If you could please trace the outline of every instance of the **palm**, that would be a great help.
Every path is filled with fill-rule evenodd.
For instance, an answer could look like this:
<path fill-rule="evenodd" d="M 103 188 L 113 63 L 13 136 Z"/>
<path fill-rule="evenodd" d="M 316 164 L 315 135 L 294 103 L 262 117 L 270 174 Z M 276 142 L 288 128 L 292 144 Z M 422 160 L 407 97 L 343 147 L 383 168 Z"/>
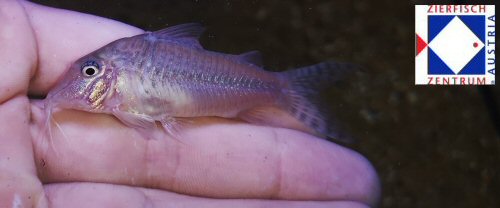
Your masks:
<path fill-rule="evenodd" d="M 301 207 L 309 205 L 330 207 L 335 204 L 357 206 L 375 203 L 378 192 L 377 179 L 370 165 L 358 154 L 323 140 L 315 139 L 305 134 L 290 130 L 261 127 L 214 118 L 197 118 L 203 124 L 187 130 L 183 135 L 182 144 L 170 139 L 145 139 L 132 129 L 126 127 L 112 116 L 67 110 L 55 112 L 54 119 L 60 126 L 52 125 L 52 139 L 43 132 L 44 113 L 37 107 L 36 102 L 30 102 L 26 94 L 45 95 L 71 61 L 114 39 L 139 33 L 140 30 L 120 23 L 96 17 L 42 7 L 29 3 L 18 4 L 14 1 L 1 1 L 0 6 L 0 62 L 3 72 L 0 88 L 0 190 L 0 207 L 11 206 L 17 202 L 25 206 L 32 204 L 46 205 L 49 200 L 52 207 L 91 207 L 116 205 L 122 207 L 140 207 L 150 204 L 161 207 L 171 204 L 178 205 L 230 207 L 244 204 L 250 207 L 266 204 L 280 206 L 287 203 Z M 306 200 L 310 202 L 267 201 L 263 199 Z M 229 200 L 213 200 L 206 197 L 222 199 L 258 199 L 251 201 Z"/>

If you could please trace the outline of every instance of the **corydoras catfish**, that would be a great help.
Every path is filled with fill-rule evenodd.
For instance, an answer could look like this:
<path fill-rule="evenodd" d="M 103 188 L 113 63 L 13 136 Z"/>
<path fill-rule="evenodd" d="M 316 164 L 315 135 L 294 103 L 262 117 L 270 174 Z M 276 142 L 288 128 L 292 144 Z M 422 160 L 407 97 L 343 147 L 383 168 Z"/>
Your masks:
<path fill-rule="evenodd" d="M 318 91 L 340 80 L 347 73 L 352 70 L 353 65 L 334 62 L 326 62 L 283 72 L 275 72 L 265 71 L 260 64 L 260 53 L 253 51 L 238 55 L 227 54 L 205 50 L 197 40 L 205 29 L 197 23 L 188 23 L 113 41 L 101 48 L 75 61 L 47 96 L 44 107 L 50 116 L 54 107 L 73 109 L 97 113 L 112 114 L 128 126 L 140 129 L 148 129 L 156 126 L 156 122 L 160 122 L 166 131 L 171 133 L 178 118 L 209 116 L 215 116 L 229 118 L 238 118 L 251 123 L 284 127 L 289 127 L 278 123 L 266 123 L 266 119 L 271 115 L 264 109 L 277 109 L 287 113 L 319 135 L 341 139 L 328 123 L 329 119 L 317 105 Z"/>

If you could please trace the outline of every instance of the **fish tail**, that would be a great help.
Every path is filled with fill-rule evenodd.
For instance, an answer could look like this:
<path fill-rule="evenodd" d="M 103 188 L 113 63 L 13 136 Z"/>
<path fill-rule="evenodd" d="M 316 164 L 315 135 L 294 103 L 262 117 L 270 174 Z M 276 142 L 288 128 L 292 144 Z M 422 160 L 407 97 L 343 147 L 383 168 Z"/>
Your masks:
<path fill-rule="evenodd" d="M 285 108 L 291 115 L 308 127 L 312 129 L 322 136 L 325 136 L 343 142 L 351 142 L 351 138 L 345 134 L 341 132 L 335 120 L 329 111 L 319 105 L 322 101 L 320 92 L 335 84 L 353 71 L 357 67 L 352 64 L 333 62 L 322 62 L 317 64 L 283 72 L 282 74 L 285 78 L 285 87 L 283 88 Z"/>

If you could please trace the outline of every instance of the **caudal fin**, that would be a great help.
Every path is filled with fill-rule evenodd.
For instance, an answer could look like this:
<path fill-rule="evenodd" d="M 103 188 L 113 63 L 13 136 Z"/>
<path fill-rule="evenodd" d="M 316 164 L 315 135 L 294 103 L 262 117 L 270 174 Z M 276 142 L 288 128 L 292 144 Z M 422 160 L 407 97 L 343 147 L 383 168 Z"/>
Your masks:
<path fill-rule="evenodd" d="M 284 72 L 282 73 L 288 81 L 288 87 L 284 87 L 284 91 L 286 99 L 287 111 L 297 119 L 310 128 L 316 131 L 317 133 L 342 142 L 350 142 L 351 138 L 339 129 L 336 121 L 331 114 L 328 109 L 322 109 L 319 103 L 322 102 L 320 92 L 325 89 L 335 84 L 357 69 L 358 67 L 352 64 L 332 62 L 325 62 Z"/>

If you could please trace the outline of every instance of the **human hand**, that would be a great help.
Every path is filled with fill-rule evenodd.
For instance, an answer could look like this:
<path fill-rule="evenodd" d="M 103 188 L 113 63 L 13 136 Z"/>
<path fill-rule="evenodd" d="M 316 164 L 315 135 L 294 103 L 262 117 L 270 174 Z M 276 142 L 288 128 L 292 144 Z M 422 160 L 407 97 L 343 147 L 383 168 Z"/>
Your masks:
<path fill-rule="evenodd" d="M 34 100 L 30 101 L 28 95 L 36 96 L 45 95 L 72 61 L 115 39 L 140 34 L 142 30 L 111 20 L 79 13 L 40 6 L 30 2 L 7 0 L 0 2 L 0 64 L 2 71 L 0 82 L 0 207 L 268 207 L 365 207 L 375 204 L 379 196 L 379 186 L 376 174 L 369 162 L 357 153 L 337 145 L 297 131 L 259 126 L 216 118 L 198 118 L 197 122 L 205 123 L 183 133 L 182 144 L 169 139 L 144 139 L 136 131 L 125 126 L 111 115 L 97 114 L 68 110 L 56 111 L 53 116 L 59 126 L 53 129 L 52 139 L 43 132 L 45 115 Z"/>

